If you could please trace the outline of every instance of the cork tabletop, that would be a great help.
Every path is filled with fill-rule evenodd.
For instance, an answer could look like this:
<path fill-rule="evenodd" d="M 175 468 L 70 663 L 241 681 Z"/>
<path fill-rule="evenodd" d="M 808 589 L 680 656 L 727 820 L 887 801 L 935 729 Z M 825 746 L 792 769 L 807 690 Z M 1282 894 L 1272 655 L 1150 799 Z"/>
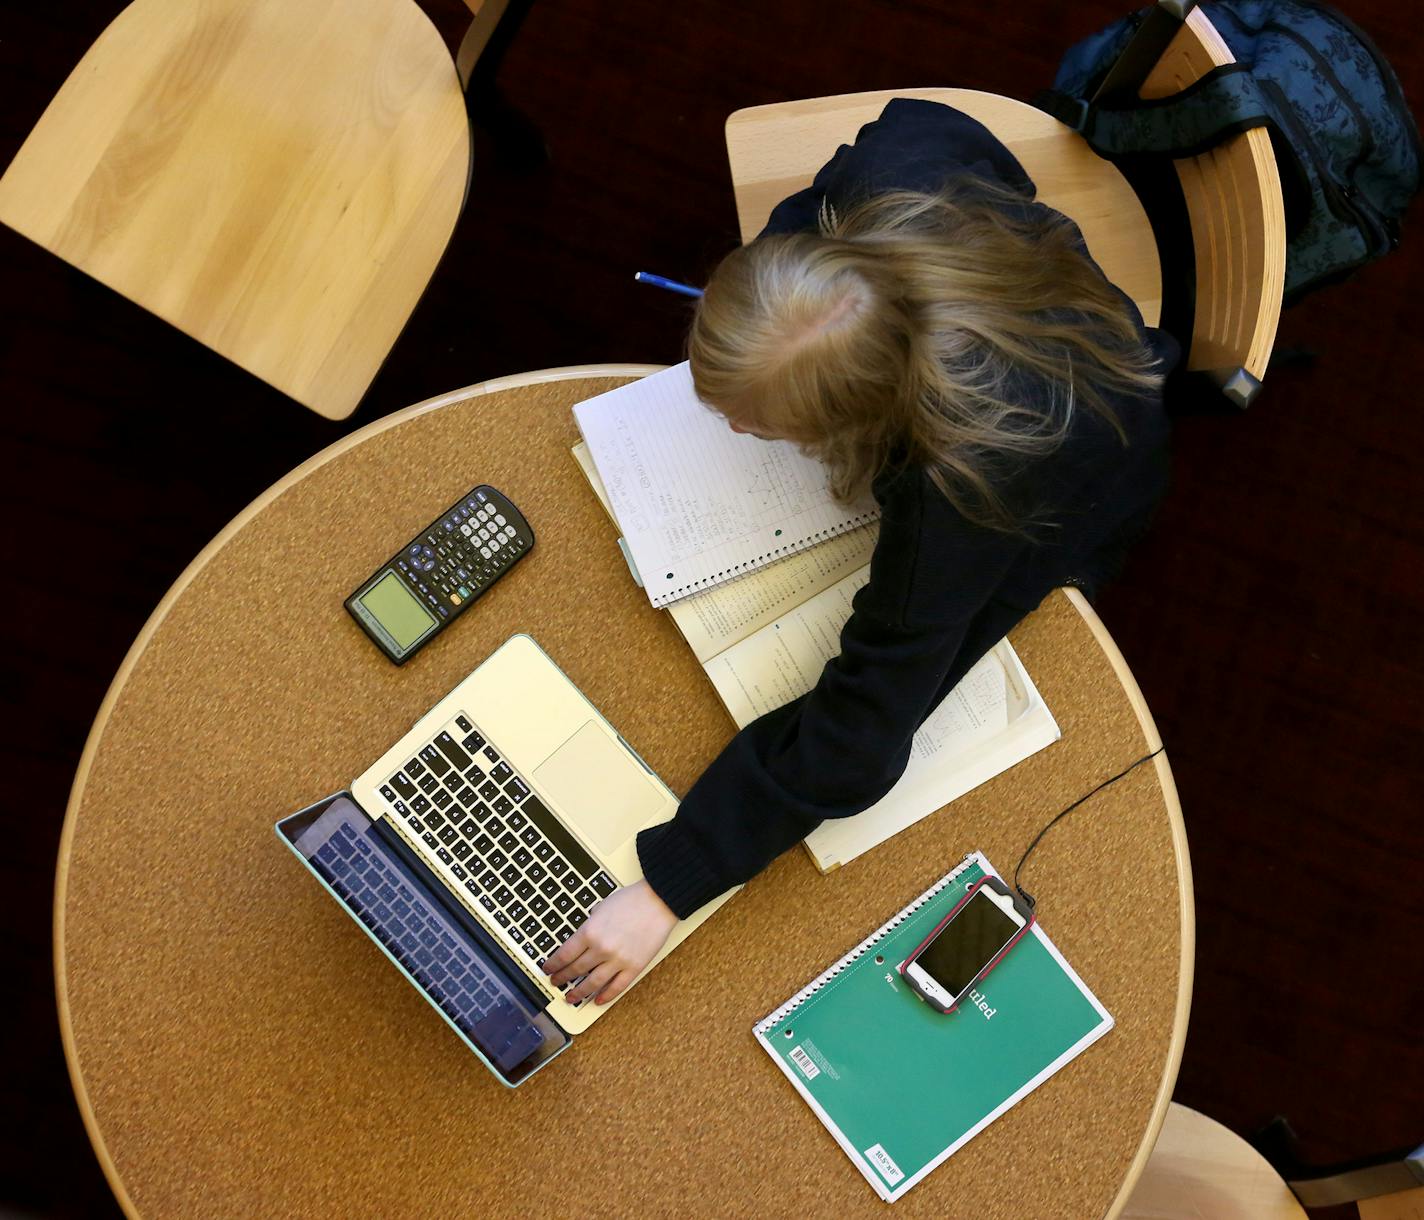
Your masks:
<path fill-rule="evenodd" d="M 513 1092 L 502 1087 L 275 838 L 276 819 L 346 785 L 511 633 L 528 631 L 674 789 L 684 793 L 734 728 L 676 627 L 631 583 L 610 523 L 572 459 L 572 404 L 652 368 L 604 366 L 512 378 L 458 391 L 375 422 L 310 460 L 247 508 L 182 574 L 135 642 L 97 715 L 71 795 L 58 864 L 54 939 L 60 1020 L 73 1083 L 96 1152 L 123 1207 L 139 1216 L 699 1215 L 724 1216 L 880 1215 L 884 1207 L 753 1038 L 750 1027 L 975 848 L 1006 872 L 1052 814 L 1160 743 L 1136 686 L 1101 623 L 1077 595 L 1057 591 L 1011 637 L 1064 733 L 1061 741 L 842 869 L 822 877 L 802 851 L 790 851 L 750 884 L 547 1069 Z M 1024 872 L 1045 929 L 1117 1020 L 1114 1030 L 961 1149 L 895 1206 L 897 1215 L 1013 1220 L 1116 1215 L 1161 1126 L 1180 1060 L 1190 996 L 1193 940 L 1190 864 L 1171 775 L 1164 754 L 1081 806 L 1048 834 Z M 526 513 L 539 538 L 533 553 L 449 632 L 400 669 L 388 663 L 345 613 L 341 600 L 402 542 L 478 481 L 499 486 Z"/>

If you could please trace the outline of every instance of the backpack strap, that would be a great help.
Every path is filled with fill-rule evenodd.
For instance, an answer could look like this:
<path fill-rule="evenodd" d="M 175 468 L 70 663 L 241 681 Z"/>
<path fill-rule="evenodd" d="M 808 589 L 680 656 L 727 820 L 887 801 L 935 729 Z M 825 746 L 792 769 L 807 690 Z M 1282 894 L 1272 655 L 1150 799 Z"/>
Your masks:
<path fill-rule="evenodd" d="M 1261 126 L 1274 126 L 1273 115 L 1260 86 L 1245 64 L 1229 64 L 1216 67 L 1180 92 L 1163 98 L 1146 100 L 1116 95 L 1116 99 L 1087 101 L 1049 90 L 1034 99 L 1038 106 L 1080 133 L 1096 152 L 1109 159 L 1144 154 L 1180 159 L 1201 154 L 1235 134 Z"/>

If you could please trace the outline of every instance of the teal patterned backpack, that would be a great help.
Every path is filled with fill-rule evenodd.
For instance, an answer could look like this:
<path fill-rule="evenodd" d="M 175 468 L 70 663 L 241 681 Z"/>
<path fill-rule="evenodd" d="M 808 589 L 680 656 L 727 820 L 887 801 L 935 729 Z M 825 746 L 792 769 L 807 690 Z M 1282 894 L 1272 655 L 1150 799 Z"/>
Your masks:
<path fill-rule="evenodd" d="M 1268 128 L 1282 183 L 1287 231 L 1285 305 L 1381 257 L 1397 246 L 1401 219 L 1420 182 L 1420 148 L 1417 128 L 1392 68 L 1362 31 L 1334 8 L 1304 0 L 1215 0 L 1200 6 L 1238 62 L 1215 69 L 1177 95 L 1144 103 L 1135 92 L 1193 5 L 1179 0 L 1137 13 L 1074 45 L 1062 60 L 1052 90 L 1039 95 L 1035 103 L 1080 132 L 1099 154 L 1118 162 L 1196 155 L 1238 132 L 1260 126 Z"/>

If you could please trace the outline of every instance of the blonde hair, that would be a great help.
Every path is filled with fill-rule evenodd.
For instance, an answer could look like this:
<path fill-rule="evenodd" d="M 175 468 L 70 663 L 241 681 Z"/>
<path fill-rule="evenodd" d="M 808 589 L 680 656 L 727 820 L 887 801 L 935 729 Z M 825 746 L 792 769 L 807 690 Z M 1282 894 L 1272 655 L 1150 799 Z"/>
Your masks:
<path fill-rule="evenodd" d="M 698 396 L 751 430 L 787 438 L 827 464 L 834 493 L 847 500 L 864 493 L 882 470 L 921 465 L 952 504 L 969 519 L 1011 531 L 1023 525 L 995 486 L 1014 459 L 1045 453 L 1061 443 L 1078 408 L 1102 415 L 1127 439 L 1108 399 L 1115 394 L 1141 395 L 1157 388 L 1161 379 L 1124 301 L 1076 245 L 1072 227 L 1047 209 L 1025 207 L 1024 197 L 976 180 L 931 195 L 899 192 L 875 196 L 839 217 L 823 206 L 818 233 L 764 237 L 728 255 L 713 274 L 695 313 L 688 344 Z"/>

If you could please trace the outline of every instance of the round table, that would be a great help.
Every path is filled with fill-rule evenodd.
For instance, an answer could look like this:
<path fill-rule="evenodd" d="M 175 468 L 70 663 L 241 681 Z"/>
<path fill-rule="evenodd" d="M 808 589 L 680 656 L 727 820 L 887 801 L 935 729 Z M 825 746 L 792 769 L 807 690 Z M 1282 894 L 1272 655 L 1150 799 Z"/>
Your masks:
<path fill-rule="evenodd" d="M 58 866 L 54 935 L 59 1011 L 72 1080 L 94 1147 L 125 1210 L 142 1215 L 414 1216 L 439 1214 L 882 1215 L 882 1205 L 755 1042 L 749 1027 L 975 848 L 1005 871 L 1057 810 L 1160 743 L 1134 681 L 1099 620 L 1076 593 L 1055 592 L 1011 639 L 1064 732 L 1061 741 L 842 869 L 822 877 L 799 850 L 784 855 L 692 936 L 559 1060 L 516 1091 L 503 1089 L 290 855 L 271 830 L 275 819 L 345 785 L 510 634 L 528 630 L 675 791 L 685 791 L 734 728 L 677 629 L 629 579 L 610 523 L 572 458 L 574 403 L 652 369 L 601 365 L 505 379 L 447 394 L 371 424 L 306 462 L 241 513 L 184 572 L 135 641 L 97 715 L 71 794 Z M 896 1206 L 900 1215 L 1038 1218 L 1115 1214 L 1152 1147 L 1177 1073 L 1190 998 L 1193 925 L 1188 851 L 1166 757 L 1161 755 L 1076 810 L 1046 837 L 1024 873 L 1046 930 L 1116 1019 L 1117 1028 L 966 1145 Z M 535 551 L 445 635 L 400 669 L 380 655 L 345 612 L 341 601 L 373 568 L 475 482 L 507 492 L 538 533 Z"/>

